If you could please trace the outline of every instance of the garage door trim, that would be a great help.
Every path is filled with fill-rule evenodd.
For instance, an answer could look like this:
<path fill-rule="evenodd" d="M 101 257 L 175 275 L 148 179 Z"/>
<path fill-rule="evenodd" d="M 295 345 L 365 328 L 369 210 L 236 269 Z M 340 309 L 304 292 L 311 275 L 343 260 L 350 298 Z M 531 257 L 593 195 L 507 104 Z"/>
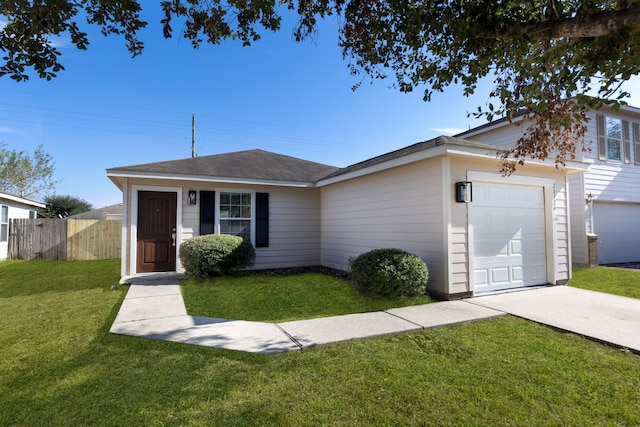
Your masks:
<path fill-rule="evenodd" d="M 498 174 L 474 171 L 468 171 L 467 176 L 467 181 L 482 183 L 490 183 L 533 186 L 537 186 L 543 188 L 544 206 L 545 234 L 546 252 L 546 269 L 547 283 L 557 283 L 557 269 L 555 261 L 558 253 L 556 235 L 555 206 L 555 180 L 550 179 L 526 176 L 516 176 L 504 177 Z M 474 273 L 474 239 L 473 224 L 467 221 L 468 234 L 469 268 L 469 277 L 470 291 L 475 293 Z M 473 202 L 471 202 L 467 209 L 473 209 Z"/>

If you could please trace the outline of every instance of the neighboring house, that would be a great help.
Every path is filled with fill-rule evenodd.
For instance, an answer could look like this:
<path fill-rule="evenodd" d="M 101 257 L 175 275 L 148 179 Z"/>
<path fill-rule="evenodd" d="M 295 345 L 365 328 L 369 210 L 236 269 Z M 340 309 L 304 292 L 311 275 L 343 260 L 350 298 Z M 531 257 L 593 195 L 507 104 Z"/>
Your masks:
<path fill-rule="evenodd" d="M 577 265 L 589 265 L 640 262 L 640 108 L 622 107 L 618 112 L 607 109 L 590 112 L 585 140 L 592 152 L 583 152 L 578 149 L 576 160 L 591 165 L 586 173 L 572 175 L 570 181 L 570 211 L 572 262 Z M 463 133 L 459 137 L 506 147 L 514 146 L 526 126 L 511 123 L 507 120 L 500 120 Z"/>
<path fill-rule="evenodd" d="M 68 219 L 85 220 L 122 220 L 122 203 L 119 203 L 111 205 L 105 207 L 92 210 L 69 216 Z"/>
<path fill-rule="evenodd" d="M 455 138 L 438 137 L 342 169 L 264 151 L 254 150 L 108 169 L 106 174 L 123 192 L 123 232 L 121 273 L 124 278 L 145 272 L 180 271 L 179 244 L 193 236 L 210 233 L 238 234 L 250 239 L 256 248 L 256 269 L 321 265 L 342 270 L 349 270 L 349 259 L 374 248 L 400 248 L 420 256 L 427 263 L 430 275 L 427 287 L 432 296 L 448 299 L 529 286 L 566 283 L 570 277 L 568 213 L 567 195 L 569 174 L 585 171 L 586 165 L 573 162 L 558 171 L 552 162 L 530 161 L 509 178 L 500 177 L 496 147 Z M 473 197 L 470 203 L 456 200 L 465 183 L 467 192 L 461 191 L 459 197 Z"/>
<path fill-rule="evenodd" d="M 17 196 L 8 193 L 0 192 L 0 260 L 5 260 L 8 255 L 9 225 L 11 219 L 36 218 L 38 208 L 45 208 L 46 205 Z"/>

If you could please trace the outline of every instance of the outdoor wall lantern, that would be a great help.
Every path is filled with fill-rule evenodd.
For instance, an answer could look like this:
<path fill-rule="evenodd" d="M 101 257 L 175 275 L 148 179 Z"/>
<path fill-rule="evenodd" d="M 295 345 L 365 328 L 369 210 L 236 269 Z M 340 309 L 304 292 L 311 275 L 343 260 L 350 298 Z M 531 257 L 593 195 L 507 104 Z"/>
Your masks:
<path fill-rule="evenodd" d="M 456 182 L 456 202 L 463 203 L 468 203 L 472 201 L 472 183 L 468 181 L 461 182 Z"/>
<path fill-rule="evenodd" d="M 586 203 L 590 205 L 594 200 L 594 195 L 593 197 L 592 193 L 588 193 L 586 197 Z"/>
<path fill-rule="evenodd" d="M 188 195 L 188 201 L 189 205 L 195 205 L 197 201 L 197 192 L 193 190 L 189 190 Z"/>

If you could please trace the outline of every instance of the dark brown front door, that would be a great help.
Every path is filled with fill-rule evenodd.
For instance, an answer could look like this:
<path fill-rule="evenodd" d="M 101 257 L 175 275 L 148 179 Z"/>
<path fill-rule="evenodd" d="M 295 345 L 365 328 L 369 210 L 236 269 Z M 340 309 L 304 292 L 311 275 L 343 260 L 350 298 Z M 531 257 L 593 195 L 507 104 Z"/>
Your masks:
<path fill-rule="evenodd" d="M 137 250 L 136 272 L 149 272 L 176 271 L 176 223 L 177 193 L 167 192 L 139 191 L 138 196 Z"/>

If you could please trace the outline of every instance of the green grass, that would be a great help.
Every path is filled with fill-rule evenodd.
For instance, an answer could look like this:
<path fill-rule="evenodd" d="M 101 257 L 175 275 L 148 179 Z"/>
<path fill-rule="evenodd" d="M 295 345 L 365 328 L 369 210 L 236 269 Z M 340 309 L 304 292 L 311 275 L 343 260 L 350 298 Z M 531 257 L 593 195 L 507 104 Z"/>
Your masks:
<path fill-rule="evenodd" d="M 107 333 L 128 288 L 109 289 L 118 279 L 118 261 L 84 262 L 42 262 L 0 262 L 0 426 L 89 426 L 158 425 L 227 426 L 270 425 L 282 426 L 337 425 L 539 426 L 544 425 L 590 426 L 640 426 L 640 357 L 635 355 L 514 317 L 510 317 L 274 355 L 259 355 L 114 335 Z"/>
<path fill-rule="evenodd" d="M 309 273 L 289 276 L 234 276 L 218 277 L 207 280 L 184 280 L 180 282 L 188 314 L 201 316 L 269 322 L 278 322 L 332 316 L 351 313 L 375 311 L 396 307 L 433 302 L 428 296 L 405 298 L 373 298 L 362 294 L 350 283 L 341 279 L 318 273 Z"/>
<path fill-rule="evenodd" d="M 605 267 L 595 267 L 591 268 L 573 268 L 573 277 L 569 284 L 570 286 L 634 298 L 640 298 L 640 270 L 636 270 Z"/>

